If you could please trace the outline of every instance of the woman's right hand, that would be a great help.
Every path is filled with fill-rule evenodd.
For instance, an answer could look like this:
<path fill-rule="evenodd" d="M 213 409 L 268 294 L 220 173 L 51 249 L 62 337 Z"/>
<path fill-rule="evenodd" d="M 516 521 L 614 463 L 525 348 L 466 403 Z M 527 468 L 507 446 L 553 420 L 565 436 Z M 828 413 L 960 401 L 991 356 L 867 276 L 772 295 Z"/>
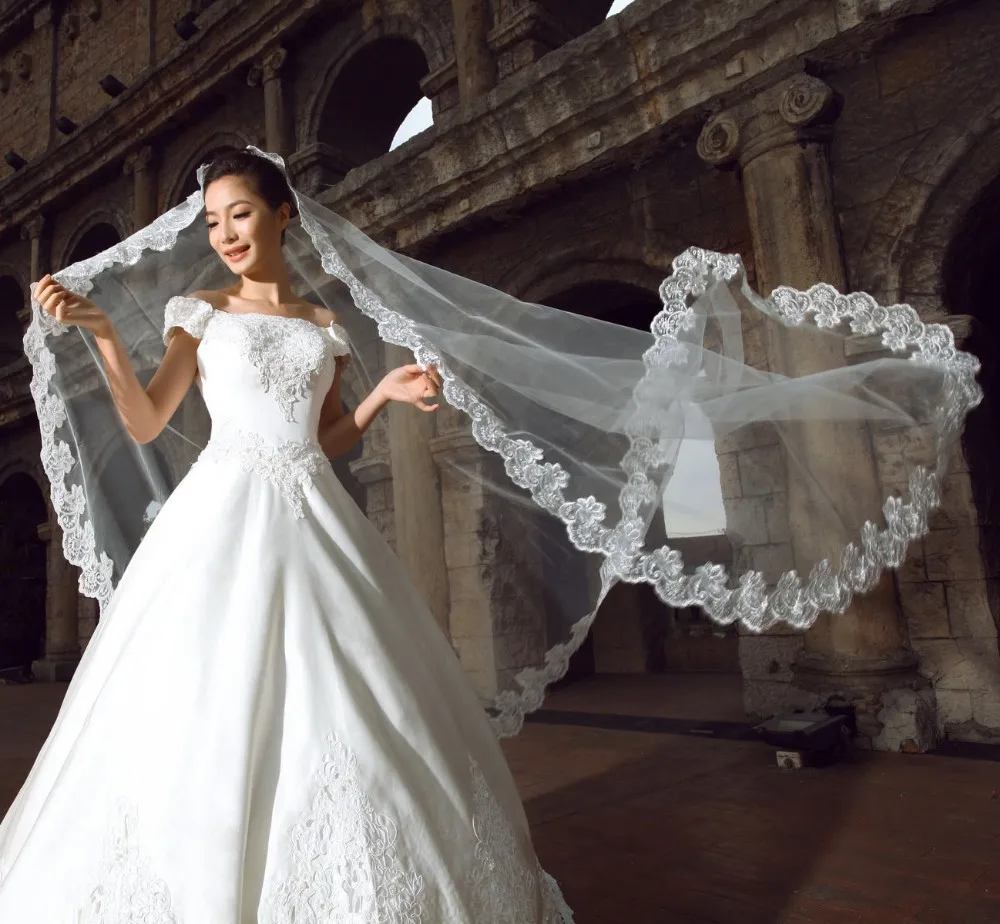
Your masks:
<path fill-rule="evenodd" d="M 32 296 L 41 306 L 43 310 L 64 324 L 79 326 L 89 330 L 98 337 L 108 337 L 113 331 L 113 325 L 105 313 L 92 301 L 66 289 L 52 278 L 51 274 L 46 274 L 34 286 Z"/>

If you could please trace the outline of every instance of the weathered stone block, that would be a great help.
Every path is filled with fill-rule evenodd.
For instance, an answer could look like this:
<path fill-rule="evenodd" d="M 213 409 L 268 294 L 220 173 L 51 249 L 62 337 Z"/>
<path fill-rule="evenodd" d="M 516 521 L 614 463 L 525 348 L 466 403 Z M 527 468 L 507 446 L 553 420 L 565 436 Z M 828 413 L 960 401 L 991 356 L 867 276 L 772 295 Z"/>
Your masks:
<path fill-rule="evenodd" d="M 727 534 L 736 542 L 755 546 L 768 543 L 767 509 L 763 497 L 742 497 L 727 500 L 725 504 Z"/>
<path fill-rule="evenodd" d="M 776 432 L 772 426 L 766 423 L 754 423 L 742 426 L 720 437 L 717 441 L 717 451 L 721 454 L 732 452 L 742 452 L 760 447 L 778 445 L 779 440 Z"/>
<path fill-rule="evenodd" d="M 913 584 L 900 584 L 900 592 L 901 602 L 911 639 L 927 639 L 950 638 L 951 634 L 945 591 L 945 585 L 939 582 L 926 582 Z"/>
<path fill-rule="evenodd" d="M 985 577 L 982 559 L 979 550 L 979 530 L 975 527 L 967 527 L 933 530 L 922 539 L 924 551 L 927 577 L 931 580 L 970 580 L 981 579 Z"/>
<path fill-rule="evenodd" d="M 936 706 L 933 691 L 927 689 L 917 690 L 903 688 L 888 691 L 882 694 L 877 718 L 881 725 L 881 730 L 872 740 L 871 744 L 874 749 L 884 751 L 904 751 L 922 753 L 932 749 L 936 743 L 938 723 L 936 713 Z"/>
<path fill-rule="evenodd" d="M 822 696 L 804 691 L 788 682 L 745 679 L 743 685 L 743 704 L 745 712 L 755 719 L 766 718 L 778 713 L 798 709 L 807 710 L 820 707 L 823 701 Z"/>
<path fill-rule="evenodd" d="M 739 654 L 741 668 L 745 679 L 773 682 L 791 682 L 793 678 L 792 665 L 804 645 L 804 636 L 741 635 L 739 641 Z"/>
<path fill-rule="evenodd" d="M 450 598 L 453 605 L 463 601 L 474 604 L 485 605 L 489 599 L 489 587 L 483 579 L 480 568 L 476 566 L 449 567 Z"/>
<path fill-rule="evenodd" d="M 774 445 L 750 449 L 740 454 L 740 471 L 742 492 L 745 497 L 769 494 L 786 489 L 786 478 L 783 451 L 780 446 Z"/>
<path fill-rule="evenodd" d="M 992 691 L 972 691 L 971 695 L 972 713 L 972 719 L 980 725 L 990 729 L 1000 729 L 1000 678 Z"/>
<path fill-rule="evenodd" d="M 950 528 L 979 525 L 979 515 L 973 498 L 970 474 L 958 472 L 945 475 L 942 484 L 940 508 L 931 514 L 930 525 L 932 529 Z"/>
<path fill-rule="evenodd" d="M 738 453 L 731 452 L 718 455 L 722 493 L 723 499 L 737 498 L 742 496 L 742 490 L 738 462 Z"/>
<path fill-rule="evenodd" d="M 990 603 L 990 583 L 986 581 L 956 581 L 947 583 L 945 588 L 949 614 L 951 632 L 955 638 L 971 638 L 993 640 L 997 639 L 997 629 Z"/>
<path fill-rule="evenodd" d="M 973 717 L 972 697 L 968 690 L 949 690 L 940 688 L 935 691 L 938 710 L 938 716 L 939 728 L 943 729 L 950 725 L 959 725 L 972 721 Z"/>

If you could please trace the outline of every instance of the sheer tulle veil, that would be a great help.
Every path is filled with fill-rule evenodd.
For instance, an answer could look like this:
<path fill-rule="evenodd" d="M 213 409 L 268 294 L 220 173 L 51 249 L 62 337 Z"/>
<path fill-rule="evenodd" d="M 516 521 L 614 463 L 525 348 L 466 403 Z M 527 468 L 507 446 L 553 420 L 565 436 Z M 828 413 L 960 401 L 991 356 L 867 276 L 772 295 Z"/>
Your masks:
<path fill-rule="evenodd" d="M 490 710 L 498 735 L 513 735 L 567 666 L 596 619 L 617 619 L 611 590 L 617 583 L 648 584 L 667 606 L 699 606 L 715 622 L 761 632 L 779 623 L 806 629 L 821 612 L 840 612 L 904 559 L 909 543 L 924 534 L 965 415 L 980 399 L 976 359 L 957 350 L 948 327 L 923 323 L 908 305 L 881 306 L 865 294 L 843 295 L 823 284 L 804 292 L 781 288 L 762 298 L 749 287 L 741 258 L 693 248 L 679 254 L 660 290 L 662 309 L 646 332 L 535 304 L 381 247 L 353 225 L 292 187 L 295 208 L 283 250 L 298 295 L 334 309 L 350 335 L 354 358 L 346 400 L 367 388 L 383 363 L 383 344 L 402 346 L 443 374 L 445 407 L 437 415 L 438 464 L 443 518 L 465 517 L 465 539 L 447 549 L 454 642 L 462 653 L 462 633 L 479 632 L 498 683 Z M 32 391 L 42 435 L 42 457 L 68 560 L 80 568 L 80 590 L 106 608 L 144 530 L 206 444 L 210 424 L 198 388 L 192 389 L 162 435 L 142 446 L 127 436 L 108 389 L 99 354 L 89 332 L 61 325 L 34 302 L 24 347 L 33 367 Z M 164 304 L 173 296 L 233 282 L 208 242 L 200 189 L 123 242 L 54 274 L 60 284 L 95 301 L 110 317 L 141 380 L 148 382 L 163 354 Z M 848 466 L 817 465 L 818 448 L 840 428 L 871 435 L 905 433 L 923 453 L 890 479 L 873 457 Z M 780 345 L 835 358 L 806 376 L 783 373 Z M 744 343 L 765 336 L 769 363 L 744 362 Z M 384 419 L 365 436 L 364 454 L 386 439 Z M 247 150 L 285 171 L 283 159 L 250 146 Z"/>

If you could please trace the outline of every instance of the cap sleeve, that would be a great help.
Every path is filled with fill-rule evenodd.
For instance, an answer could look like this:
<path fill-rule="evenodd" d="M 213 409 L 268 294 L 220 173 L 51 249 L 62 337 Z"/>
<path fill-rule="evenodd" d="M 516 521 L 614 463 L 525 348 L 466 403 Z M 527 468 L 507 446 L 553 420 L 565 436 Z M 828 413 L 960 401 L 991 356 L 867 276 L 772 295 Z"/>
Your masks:
<path fill-rule="evenodd" d="M 336 323 L 331 323 L 327 329 L 329 335 L 333 343 L 333 351 L 335 356 L 350 355 L 349 339 L 346 330 L 340 325 Z"/>
<path fill-rule="evenodd" d="M 199 340 L 203 337 L 205 329 L 215 310 L 212 305 L 202 299 L 188 296 L 174 296 L 166 302 L 163 336 L 164 344 L 168 344 L 174 328 L 180 328 Z"/>

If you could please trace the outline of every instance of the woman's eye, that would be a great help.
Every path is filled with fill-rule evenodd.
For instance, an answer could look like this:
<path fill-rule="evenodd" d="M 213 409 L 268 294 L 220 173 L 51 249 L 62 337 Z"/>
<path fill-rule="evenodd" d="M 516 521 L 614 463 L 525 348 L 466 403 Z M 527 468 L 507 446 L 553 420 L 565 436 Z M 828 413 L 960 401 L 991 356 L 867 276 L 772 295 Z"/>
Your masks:
<path fill-rule="evenodd" d="M 234 216 L 236 218 L 241 218 L 248 217 L 250 213 L 248 212 L 243 212 L 245 213 L 241 213 Z"/>

